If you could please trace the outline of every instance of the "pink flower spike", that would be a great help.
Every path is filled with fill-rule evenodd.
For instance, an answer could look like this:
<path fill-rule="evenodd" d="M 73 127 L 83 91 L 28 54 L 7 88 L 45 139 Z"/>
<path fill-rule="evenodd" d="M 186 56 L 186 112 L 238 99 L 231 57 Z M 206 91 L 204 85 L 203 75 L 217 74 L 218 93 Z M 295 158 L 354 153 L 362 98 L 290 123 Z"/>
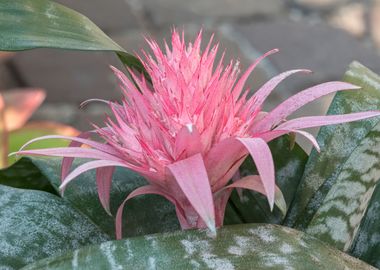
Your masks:
<path fill-rule="evenodd" d="M 198 154 L 191 157 L 169 165 L 168 168 L 173 175 L 176 181 L 191 204 L 210 230 L 214 233 L 216 233 L 215 222 L 215 214 L 212 194 L 206 169 L 201 155 Z"/>
<path fill-rule="evenodd" d="M 263 139 L 259 138 L 238 138 L 239 141 L 246 147 L 254 161 L 261 179 L 271 210 L 273 210 L 274 201 L 275 195 L 275 184 L 274 165 L 272 155 L 268 145 Z"/>

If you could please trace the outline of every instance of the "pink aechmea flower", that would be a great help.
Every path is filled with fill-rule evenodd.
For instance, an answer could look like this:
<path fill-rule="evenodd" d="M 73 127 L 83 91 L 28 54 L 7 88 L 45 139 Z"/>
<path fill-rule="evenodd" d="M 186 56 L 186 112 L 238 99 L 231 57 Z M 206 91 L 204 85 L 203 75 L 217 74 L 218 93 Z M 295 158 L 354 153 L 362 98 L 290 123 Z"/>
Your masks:
<path fill-rule="evenodd" d="M 110 212 L 109 205 L 112 174 L 116 166 L 129 168 L 147 178 L 149 185 L 138 188 L 129 195 L 118 209 L 116 217 L 116 230 L 117 238 L 121 238 L 121 223 L 123 208 L 126 201 L 136 196 L 144 194 L 155 194 L 162 195 L 174 204 L 180 224 L 183 229 L 209 227 L 212 231 L 223 225 L 224 211 L 232 189 L 243 188 L 258 191 L 266 196 L 271 208 L 274 206 L 276 190 L 274 165 L 268 142 L 286 133 L 295 132 L 308 138 L 318 150 L 318 144 L 312 135 L 300 129 L 359 120 L 380 115 L 379 111 L 372 111 L 343 115 L 303 117 L 287 121 L 287 117 L 302 106 L 322 96 L 342 90 L 359 89 L 359 87 L 343 82 L 330 82 L 321 84 L 302 91 L 285 101 L 269 112 L 262 112 L 263 102 L 271 92 L 282 80 L 295 73 L 307 73 L 311 71 L 301 69 L 284 72 L 265 83 L 252 97 L 247 98 L 248 91 L 244 89 L 247 78 L 260 61 L 277 50 L 270 51 L 255 61 L 242 76 L 238 79 L 238 65 L 232 61 L 224 68 L 222 61 L 214 65 L 218 47 L 210 42 L 201 53 L 201 32 L 193 43 L 186 45 L 184 39 L 174 30 L 172 35 L 171 48 L 165 43 L 165 51 L 161 50 L 155 41 L 148 40 L 154 56 L 144 53 L 145 58 L 141 60 L 152 81 L 148 83 L 143 76 L 135 74 L 130 69 L 131 79 L 115 68 L 112 68 L 119 80 L 125 96 L 121 103 L 108 102 L 114 118 L 108 118 L 105 126 L 83 134 L 78 137 L 48 136 L 35 139 L 27 144 L 38 140 L 55 138 L 72 140 L 70 147 L 35 150 L 21 150 L 17 154 L 30 155 L 63 156 L 61 191 L 78 175 L 92 169 L 96 169 L 96 181 L 100 200 L 106 211 Z M 230 184 L 231 177 L 236 176 L 239 167 L 249 154 L 254 160 L 259 176 L 247 176 Z M 69 172 L 74 158 L 88 158 L 93 159 Z M 97 135 L 105 142 L 98 142 L 88 138 L 93 135 Z"/>

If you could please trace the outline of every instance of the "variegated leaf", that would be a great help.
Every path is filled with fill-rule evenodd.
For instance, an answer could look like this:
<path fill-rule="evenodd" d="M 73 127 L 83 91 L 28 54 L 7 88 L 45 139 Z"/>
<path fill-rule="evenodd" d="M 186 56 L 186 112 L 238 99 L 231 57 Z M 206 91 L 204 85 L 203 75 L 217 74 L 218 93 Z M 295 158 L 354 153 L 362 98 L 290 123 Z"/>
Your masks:
<path fill-rule="evenodd" d="M 39 191 L 18 189 L 0 185 L 0 269 L 18 269 L 27 264 L 43 258 L 64 253 L 90 244 L 97 244 L 111 239 L 86 217 L 71 207 L 57 196 L 45 192 Z"/>
<path fill-rule="evenodd" d="M 240 269 L 306 269 L 310 270 L 319 269 L 361 269 L 365 270 L 374 268 L 360 261 L 326 245 L 322 242 L 306 234 L 289 228 L 271 225 L 251 224 L 227 226 L 219 230 L 216 237 L 209 236 L 208 232 L 199 230 L 178 232 L 140 237 L 109 242 L 80 249 L 55 258 L 49 258 L 23 268 L 28 270 L 35 269 L 125 269 L 221 269 L 225 270 Z"/>
<path fill-rule="evenodd" d="M 380 268 L 380 202 L 380 183 L 379 181 L 374 192 L 368 206 L 367 210 L 359 228 L 358 232 L 351 247 L 350 254 L 367 262 L 379 268 Z M 380 169 L 380 165 L 378 165 L 376 169 Z M 379 176 L 379 180 L 380 182 L 380 174 Z"/>
<path fill-rule="evenodd" d="M 313 150 L 306 165 L 305 171 L 299 188 L 285 222 L 286 225 L 305 230 L 324 201 L 331 188 L 336 182 L 341 172 L 346 161 L 362 141 L 380 120 L 379 118 L 373 118 L 371 119 L 345 124 L 322 127 L 317 139 L 322 149 L 321 154 Z M 346 81 L 362 87 L 360 91 L 343 91 L 337 94 L 332 103 L 327 114 L 339 114 L 380 109 L 380 78 L 374 73 L 357 62 L 351 64 L 344 78 Z"/>
<path fill-rule="evenodd" d="M 380 177 L 380 122 L 356 148 L 342 166 L 340 172 L 331 188 L 326 195 L 320 207 L 317 211 L 306 230 L 306 232 L 344 251 L 349 250 L 355 238 L 373 192 Z"/>

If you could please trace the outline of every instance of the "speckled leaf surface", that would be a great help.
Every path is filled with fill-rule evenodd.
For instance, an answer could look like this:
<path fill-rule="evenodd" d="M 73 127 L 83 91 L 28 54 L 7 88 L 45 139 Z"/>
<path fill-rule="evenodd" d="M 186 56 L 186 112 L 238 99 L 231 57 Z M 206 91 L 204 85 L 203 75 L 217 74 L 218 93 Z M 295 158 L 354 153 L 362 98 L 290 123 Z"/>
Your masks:
<path fill-rule="evenodd" d="M 344 251 L 349 250 L 356 235 L 365 213 L 374 190 L 380 178 L 380 122 L 374 129 L 370 131 L 366 137 L 356 148 L 342 166 L 340 173 L 336 178 L 335 182 L 327 193 L 323 202 L 306 229 L 306 232 Z"/>
<path fill-rule="evenodd" d="M 0 185 L 0 269 L 18 269 L 25 265 L 40 259 L 59 254 L 91 244 L 100 243 L 111 239 L 88 219 L 77 211 L 72 208 L 57 196 L 42 191 L 26 190 L 18 189 Z"/>
<path fill-rule="evenodd" d="M 354 256 L 371 264 L 379 268 L 380 268 L 380 202 L 380 184 L 378 183 L 373 194 L 364 217 L 362 221 L 358 232 L 351 247 L 350 253 Z M 380 169 L 379 164 L 376 168 Z M 379 179 L 380 181 L 380 174 Z"/>
<path fill-rule="evenodd" d="M 87 172 L 79 176 L 67 186 L 63 199 L 88 217 L 104 231 L 113 238 L 115 237 L 115 228 L 114 219 L 118 207 L 127 196 L 131 192 L 138 187 L 147 184 L 146 180 L 137 174 L 126 169 L 121 168 L 117 168 L 114 174 L 113 179 L 111 193 L 111 212 L 114 216 L 109 216 L 102 207 L 98 197 L 94 171 Z M 162 197 L 157 195 L 142 195 L 131 200 L 127 203 L 124 209 L 123 228 L 124 237 L 142 235 L 152 233 L 172 231 L 180 229 L 173 205 L 168 201 Z M 60 182 L 60 168 L 61 160 L 56 158 L 30 158 L 33 162 L 58 190 Z M 78 161 L 73 163 L 76 168 L 82 161 Z"/>
<path fill-rule="evenodd" d="M 211 237 L 206 231 L 186 231 L 147 236 L 108 242 L 80 249 L 55 258 L 50 258 L 25 267 L 25 269 L 140 269 L 221 269 L 225 270 L 240 269 L 306 269 L 310 270 L 319 269 L 375 269 L 370 266 L 337 250 L 331 248 L 320 241 L 304 233 L 291 229 L 274 225 L 245 224 L 243 225 L 227 226 L 218 230 L 216 238 Z"/>
<path fill-rule="evenodd" d="M 289 136 L 283 136 L 269 143 L 270 148 L 274 159 L 276 175 L 276 182 L 283 194 L 288 207 L 291 203 L 298 186 L 299 182 L 301 179 L 308 156 L 297 143 L 291 150 L 291 142 Z M 276 206 L 273 212 L 270 211 L 269 205 L 265 197 L 258 193 L 244 190 L 242 192 L 242 196 L 241 199 L 235 190 L 233 193 L 230 202 L 244 223 L 269 223 L 280 224 L 284 218 L 284 216 Z M 243 164 L 240 169 L 241 176 L 256 174 L 256 170 L 253 162 L 251 158 L 248 158 Z"/>
<path fill-rule="evenodd" d="M 58 194 L 49 181 L 40 171 L 30 160 L 26 158 L 20 159 L 10 167 L 0 170 L 0 184 L 12 187 L 26 189 L 40 190 L 55 194 Z"/>
<path fill-rule="evenodd" d="M 346 162 L 372 129 L 376 126 L 380 119 L 378 117 L 366 120 L 346 124 L 323 127 L 318 135 L 317 139 L 322 149 L 321 154 L 313 150 L 306 165 L 305 171 L 294 201 L 285 222 L 286 225 L 295 227 L 301 229 L 305 229 L 325 199 L 329 191 L 336 182 Z M 327 114 L 339 114 L 380 109 L 380 78 L 374 73 L 358 63 L 354 61 L 345 75 L 344 80 L 362 87 L 361 91 L 344 91 L 337 94 L 332 103 Z"/>
<path fill-rule="evenodd" d="M 141 65 L 139 60 L 134 56 L 128 53 L 110 38 L 92 22 L 85 16 L 75 11 L 64 6 L 49 0 L 14 0 L 10 1 L 0 1 L 0 50 L 7 51 L 14 51 L 31 49 L 36 48 L 54 48 L 93 51 L 112 51 L 117 52 L 123 62 L 127 65 L 141 70 Z"/>

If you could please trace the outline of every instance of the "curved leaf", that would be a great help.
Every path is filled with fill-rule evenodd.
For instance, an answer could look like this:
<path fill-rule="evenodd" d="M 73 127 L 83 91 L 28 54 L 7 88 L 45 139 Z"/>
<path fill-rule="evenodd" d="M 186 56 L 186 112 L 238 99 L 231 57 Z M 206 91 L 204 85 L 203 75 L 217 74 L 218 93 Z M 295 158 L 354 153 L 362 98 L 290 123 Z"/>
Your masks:
<path fill-rule="evenodd" d="M 137 188 L 147 184 L 144 178 L 133 172 L 123 168 L 116 168 L 113 178 L 110 199 L 110 209 L 113 216 L 109 216 L 102 206 L 98 196 L 96 182 L 95 171 L 91 171 L 80 175 L 67 186 L 63 199 L 75 208 L 88 217 L 112 238 L 115 238 L 115 219 L 116 211 L 127 195 Z M 124 237 L 142 235 L 152 233 L 172 231 L 180 229 L 175 212 L 174 206 L 165 199 L 157 195 L 142 195 L 127 202 L 124 212 L 123 229 Z M 61 183 L 60 173 L 61 159 L 53 158 L 46 159 L 33 157 L 31 160 L 49 180 L 57 190 Z M 86 161 L 75 160 L 73 167 L 76 167 Z"/>
<path fill-rule="evenodd" d="M 289 136 L 283 136 L 269 143 L 270 148 L 274 159 L 276 175 L 276 183 L 284 195 L 287 207 L 291 204 L 299 182 L 302 176 L 303 172 L 308 156 L 299 145 L 295 144 L 291 150 L 291 140 Z M 238 196 L 236 191 L 233 192 L 229 203 L 236 212 L 240 214 L 241 219 L 246 223 L 271 223 L 280 224 L 284 218 L 283 214 L 276 207 L 271 213 L 267 200 L 260 194 L 246 190 L 242 190 L 242 196 Z M 240 172 L 241 176 L 256 174 L 256 170 L 251 159 L 249 157 L 240 168 Z"/>
<path fill-rule="evenodd" d="M 100 243 L 109 240 L 109 237 L 88 219 L 72 208 L 58 197 L 45 192 L 16 189 L 0 185 L 0 269 L 18 269 L 27 264 L 43 258 L 64 253 L 85 245 Z"/>
<path fill-rule="evenodd" d="M 7 51 L 14 51 L 31 49 L 36 48 L 53 48 L 92 51 L 113 51 L 117 53 L 124 64 L 141 71 L 143 70 L 140 61 L 134 56 L 128 53 L 110 38 L 91 21 L 86 17 L 79 13 L 55 2 L 47 0 L 13 0 L 11 1 L 0 1 L 0 50 Z"/>
<path fill-rule="evenodd" d="M 317 138 L 322 150 L 320 154 L 313 150 L 307 163 L 304 174 L 293 204 L 286 219 L 285 224 L 289 226 L 294 226 L 300 229 L 305 229 L 312 219 L 314 215 L 321 205 L 329 191 L 336 181 L 341 172 L 346 161 L 362 141 L 380 120 L 378 117 L 371 119 L 345 124 L 323 127 L 320 131 Z M 360 64 L 355 62 L 350 65 L 350 68 L 345 75 L 345 81 L 363 87 L 358 91 L 347 91 L 339 92 L 335 97 L 329 109 L 328 114 L 341 114 L 362 111 L 375 110 L 379 110 L 380 106 L 380 91 L 379 87 L 380 79 L 377 75 Z"/>
<path fill-rule="evenodd" d="M 322 242 L 304 233 L 281 226 L 254 224 L 244 224 L 246 225 L 227 226 L 217 231 L 217 236 L 213 237 L 204 231 L 196 230 L 146 236 L 103 243 L 98 245 L 83 248 L 58 257 L 46 259 L 28 266 L 23 269 L 88 269 L 90 264 L 92 269 L 225 269 L 321 269 L 374 269 L 374 268 L 344 253 L 329 247 Z"/>

